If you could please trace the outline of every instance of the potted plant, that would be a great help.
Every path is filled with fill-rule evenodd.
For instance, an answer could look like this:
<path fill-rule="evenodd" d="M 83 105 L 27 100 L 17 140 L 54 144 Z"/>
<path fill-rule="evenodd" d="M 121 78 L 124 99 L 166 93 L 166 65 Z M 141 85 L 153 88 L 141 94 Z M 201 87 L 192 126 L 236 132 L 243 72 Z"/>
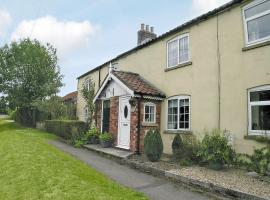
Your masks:
<path fill-rule="evenodd" d="M 88 143 L 93 144 L 98 144 L 99 142 L 100 131 L 95 127 L 92 128 L 88 131 L 86 135 L 87 135 L 87 139 Z"/>
<path fill-rule="evenodd" d="M 114 139 L 113 135 L 107 132 L 103 132 L 105 133 L 100 134 L 99 138 L 100 138 L 101 145 L 104 149 L 105 148 L 111 147 L 114 140 Z"/>

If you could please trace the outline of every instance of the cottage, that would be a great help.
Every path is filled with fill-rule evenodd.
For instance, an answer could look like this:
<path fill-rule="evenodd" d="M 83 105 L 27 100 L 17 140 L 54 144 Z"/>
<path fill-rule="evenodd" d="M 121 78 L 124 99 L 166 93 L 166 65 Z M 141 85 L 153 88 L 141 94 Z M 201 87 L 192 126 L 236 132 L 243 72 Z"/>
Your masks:
<path fill-rule="evenodd" d="M 82 88 L 90 78 L 94 81 L 96 88 L 95 102 L 96 106 L 95 118 L 96 124 L 102 131 L 108 131 L 114 134 L 116 138 L 115 145 L 120 148 L 128 149 L 132 151 L 143 151 L 143 141 L 146 131 L 153 127 L 159 129 L 163 140 L 165 153 L 171 153 L 171 144 L 175 133 L 192 134 L 201 138 L 205 129 L 219 128 L 229 130 L 232 136 L 231 141 L 236 150 L 243 153 L 251 153 L 254 147 L 258 147 L 262 145 L 251 139 L 253 135 L 259 136 L 270 134 L 270 0 L 257 0 L 253 1 L 239 0 L 234 0 L 222 6 L 175 28 L 157 37 L 153 28 L 143 24 L 138 32 L 138 46 L 124 53 L 78 77 L 78 88 L 77 115 L 80 120 L 87 120 L 87 108 L 81 93 Z"/>

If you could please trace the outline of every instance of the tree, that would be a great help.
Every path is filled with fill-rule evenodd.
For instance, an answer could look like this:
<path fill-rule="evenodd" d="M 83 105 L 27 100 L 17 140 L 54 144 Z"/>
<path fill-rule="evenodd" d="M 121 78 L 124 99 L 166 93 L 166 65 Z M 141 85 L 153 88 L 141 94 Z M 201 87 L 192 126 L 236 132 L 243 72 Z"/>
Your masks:
<path fill-rule="evenodd" d="M 86 105 L 88 109 L 88 117 L 87 121 L 89 128 L 91 128 L 93 124 L 93 117 L 95 106 L 93 100 L 94 100 L 95 92 L 95 85 L 92 79 L 91 78 L 87 80 L 84 85 L 82 91 L 81 91 L 83 96 L 85 100 L 87 105 Z"/>
<path fill-rule="evenodd" d="M 56 54 L 56 50 L 51 44 L 43 45 L 37 40 L 24 39 L 19 42 L 13 42 L 9 45 L 6 45 L 0 49 L 0 91 L 8 96 L 8 101 L 12 104 L 19 108 L 26 107 L 31 107 L 36 100 L 44 100 L 45 98 L 57 93 L 62 85 L 62 77 L 59 67 L 57 63 L 58 59 Z"/>
<path fill-rule="evenodd" d="M 7 102 L 4 96 L 3 96 L 1 97 L 0 98 L 0 114 L 7 114 L 8 107 Z"/>

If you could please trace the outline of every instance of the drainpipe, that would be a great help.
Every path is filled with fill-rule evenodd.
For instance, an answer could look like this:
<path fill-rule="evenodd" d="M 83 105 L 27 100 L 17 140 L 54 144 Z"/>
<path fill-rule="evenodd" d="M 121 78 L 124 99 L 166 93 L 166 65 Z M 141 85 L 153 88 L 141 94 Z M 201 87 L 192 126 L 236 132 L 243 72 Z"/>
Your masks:
<path fill-rule="evenodd" d="M 217 22 L 216 26 L 217 34 L 216 32 L 217 42 L 217 53 L 218 75 L 218 129 L 222 128 L 221 127 L 221 71 L 220 54 L 219 33 L 219 13 L 217 13 L 217 18 L 216 22 Z"/>
<path fill-rule="evenodd" d="M 136 152 L 139 156 L 140 152 L 140 140 L 141 124 L 141 97 L 139 97 L 137 101 L 138 114 L 137 119 L 138 119 L 137 124 L 137 146 L 136 150 L 137 148 Z"/>

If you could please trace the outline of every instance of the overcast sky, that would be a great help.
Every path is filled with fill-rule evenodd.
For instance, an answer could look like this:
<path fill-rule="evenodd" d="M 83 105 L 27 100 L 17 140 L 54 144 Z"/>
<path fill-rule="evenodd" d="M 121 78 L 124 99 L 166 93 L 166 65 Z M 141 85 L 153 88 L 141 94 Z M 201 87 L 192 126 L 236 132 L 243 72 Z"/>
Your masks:
<path fill-rule="evenodd" d="M 137 32 L 141 23 L 148 24 L 155 27 L 155 32 L 159 35 L 197 16 L 229 1 L 230 0 L 172 0 L 168 1 L 162 0 L 82 0 L 75 1 L 67 0 L 0 0 L 0 47 L 11 41 L 26 37 L 35 38 L 44 43 L 48 42 L 55 46 L 57 50 L 61 72 L 64 76 L 64 81 L 65 85 L 61 90 L 60 95 L 75 91 L 77 87 L 77 77 L 98 65 L 102 64 L 115 56 L 136 46 L 137 38 Z"/>

